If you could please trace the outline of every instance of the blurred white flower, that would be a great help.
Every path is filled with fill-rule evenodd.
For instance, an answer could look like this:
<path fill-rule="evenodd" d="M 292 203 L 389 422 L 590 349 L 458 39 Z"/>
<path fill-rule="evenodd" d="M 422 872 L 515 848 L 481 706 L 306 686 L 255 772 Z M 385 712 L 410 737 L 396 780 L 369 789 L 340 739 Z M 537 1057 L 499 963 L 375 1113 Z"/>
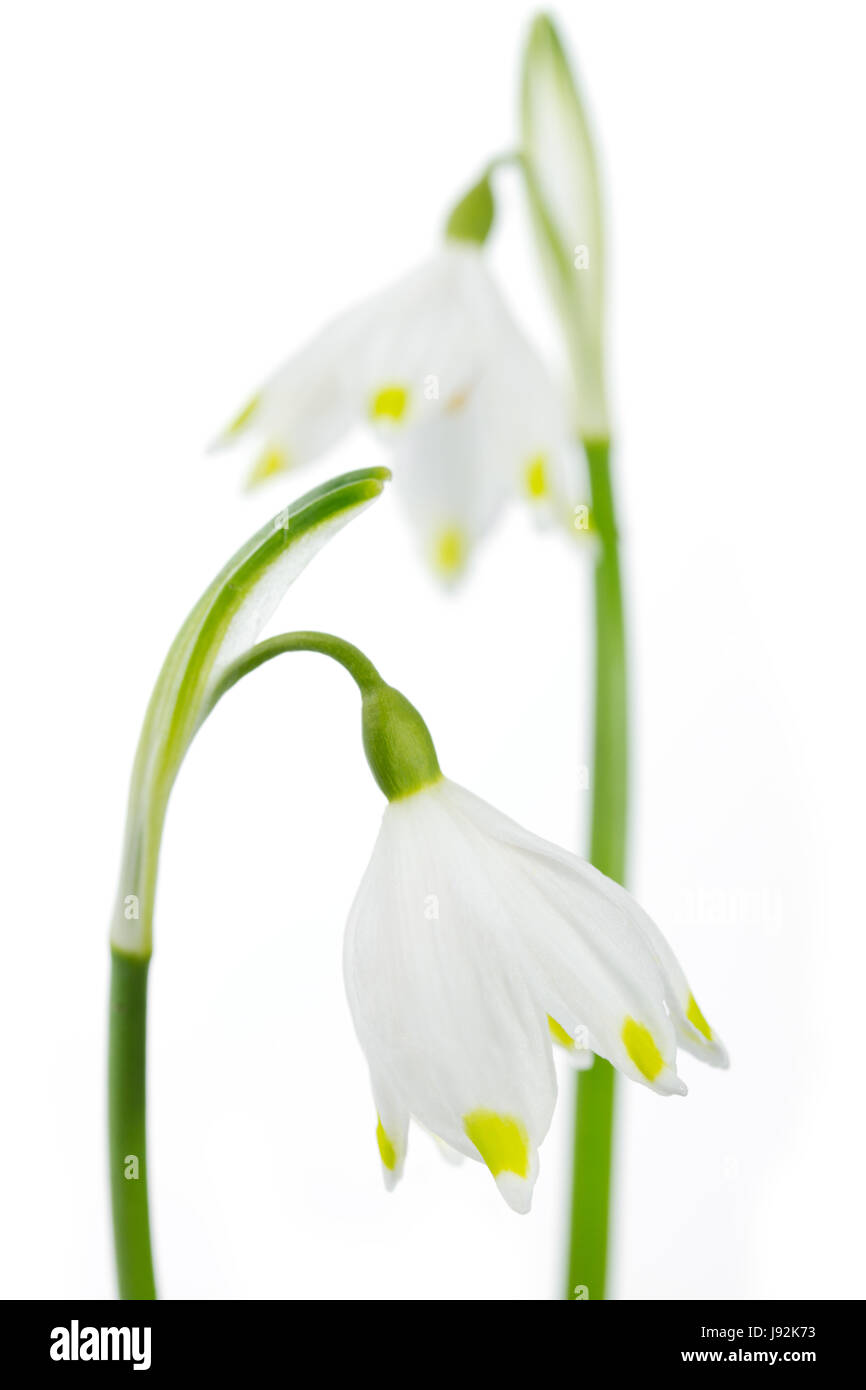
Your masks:
<path fill-rule="evenodd" d="M 575 502 L 576 459 L 564 400 L 511 315 L 487 269 L 479 245 L 452 239 L 427 263 L 385 291 L 338 318 L 292 357 L 245 406 L 218 442 L 223 445 L 248 434 L 256 437 L 260 449 L 249 479 L 252 485 L 314 460 L 337 443 L 352 426 L 366 419 L 395 452 L 395 484 L 420 534 L 426 557 L 444 579 L 461 572 L 473 544 L 491 525 L 508 496 L 523 495 L 540 510 L 570 512 Z"/>
<path fill-rule="evenodd" d="M 628 1076 L 665 1096 L 687 1092 L 675 1069 L 678 1045 L 713 1065 L 727 1065 L 724 1048 L 703 1017 L 679 965 L 660 931 L 628 893 L 579 858 L 531 834 L 455 783 L 441 777 L 411 794 L 390 800 L 369 866 L 349 916 L 344 953 L 346 987 L 355 1026 L 369 1065 L 378 1118 L 377 1139 L 387 1187 L 392 1187 L 403 1170 L 410 1116 L 457 1151 L 487 1164 L 508 1204 L 521 1213 L 528 1210 L 538 1167 L 537 1151 L 549 1127 L 557 1094 L 551 1042 L 586 1037 L 590 1048 Z"/>

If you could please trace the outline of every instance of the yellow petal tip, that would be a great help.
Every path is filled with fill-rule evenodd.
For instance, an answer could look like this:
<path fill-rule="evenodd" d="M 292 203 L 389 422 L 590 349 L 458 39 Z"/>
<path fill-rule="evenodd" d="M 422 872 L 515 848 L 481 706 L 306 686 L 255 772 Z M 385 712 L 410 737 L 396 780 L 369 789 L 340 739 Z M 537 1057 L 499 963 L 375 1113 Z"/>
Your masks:
<path fill-rule="evenodd" d="M 525 1127 L 517 1118 L 483 1109 L 478 1109 L 463 1115 L 463 1127 L 468 1138 L 478 1151 L 494 1178 L 505 1172 L 515 1174 L 521 1178 L 527 1178 L 529 1171 L 529 1138 Z"/>
<path fill-rule="evenodd" d="M 549 486 L 547 462 L 544 456 L 539 454 L 531 459 L 526 466 L 524 480 L 527 493 L 531 500 L 538 501 L 548 496 L 550 490 Z"/>
<path fill-rule="evenodd" d="M 389 1172 L 393 1172 L 397 1165 L 397 1152 L 395 1146 L 388 1136 L 382 1124 L 381 1119 L 377 1116 L 376 1140 L 382 1164 Z"/>
<path fill-rule="evenodd" d="M 285 450 L 275 445 L 269 445 L 262 452 L 254 464 L 247 479 L 248 486 L 253 487 L 262 482 L 288 471 L 290 465 L 289 456 Z"/>
<path fill-rule="evenodd" d="M 370 418 L 374 421 L 389 420 L 394 423 L 399 423 L 404 417 L 408 407 L 410 395 L 408 388 L 402 385 L 392 384 L 381 387 L 375 392 L 370 401 L 369 410 Z"/>
<path fill-rule="evenodd" d="M 701 1010 L 693 994 L 690 993 L 686 1013 L 686 1017 L 696 1030 L 702 1034 L 708 1041 L 712 1041 L 712 1030 Z"/>
<path fill-rule="evenodd" d="M 573 1048 L 574 1044 L 574 1039 L 554 1018 L 548 1015 L 548 1028 L 552 1039 L 563 1047 L 569 1049 Z"/>
<path fill-rule="evenodd" d="M 622 1031 L 622 1039 L 628 1056 L 643 1076 L 650 1082 L 654 1081 L 664 1068 L 664 1060 L 649 1030 L 630 1016 L 625 1022 Z"/>
<path fill-rule="evenodd" d="M 258 410 L 262 399 L 260 394 L 255 394 L 238 413 L 224 431 L 224 438 L 232 438 L 241 433 L 246 426 L 251 420 Z"/>
<path fill-rule="evenodd" d="M 432 561 L 434 569 L 440 577 L 449 580 L 456 578 L 465 567 L 468 550 L 467 536 L 464 530 L 456 525 L 442 527 L 434 537 L 432 547 Z"/>

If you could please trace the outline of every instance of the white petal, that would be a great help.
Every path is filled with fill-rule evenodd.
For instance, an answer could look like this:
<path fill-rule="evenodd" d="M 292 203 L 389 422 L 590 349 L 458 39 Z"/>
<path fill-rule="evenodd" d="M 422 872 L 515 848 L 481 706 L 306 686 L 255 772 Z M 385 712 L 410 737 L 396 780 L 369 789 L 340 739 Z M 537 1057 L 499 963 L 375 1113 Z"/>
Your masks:
<path fill-rule="evenodd" d="M 356 1029 L 373 1073 L 388 1072 L 410 1113 L 462 1154 L 477 1159 L 484 1154 L 504 1196 L 516 1210 L 528 1210 L 537 1169 L 536 1151 L 549 1125 L 557 1091 L 546 1018 L 509 943 L 511 932 L 504 907 L 491 898 L 487 878 L 460 824 L 451 815 L 440 784 L 387 807 L 374 854 L 349 918 L 344 957 L 347 991 Z"/>
<path fill-rule="evenodd" d="M 356 360 L 356 394 L 360 416 L 370 418 L 378 391 L 391 385 L 407 388 L 406 412 L 398 423 L 405 425 L 450 409 L 485 365 L 495 347 L 494 334 L 499 298 L 479 251 L 469 247 L 447 246 L 435 257 L 377 297 L 370 305 L 371 332 Z"/>
<path fill-rule="evenodd" d="M 640 906 L 621 886 L 605 878 L 604 885 L 612 900 L 629 913 L 653 951 L 666 981 L 666 1000 L 672 1016 L 679 1044 L 695 1056 L 713 1066 L 725 1067 L 729 1065 L 728 1054 L 721 1040 L 704 1019 L 682 969 L 673 952 L 657 925 Z"/>
<path fill-rule="evenodd" d="M 393 460 L 395 490 L 420 538 L 425 559 L 443 580 L 453 580 L 463 572 L 474 545 L 493 524 L 512 487 L 508 471 L 499 465 L 490 447 L 492 422 L 479 389 L 475 386 L 459 409 L 431 417 L 405 434 L 398 443 Z"/>
<path fill-rule="evenodd" d="M 481 387 L 485 417 L 485 451 L 492 467 L 506 473 L 509 491 L 533 504 L 537 515 L 549 518 L 571 510 L 579 499 L 579 454 L 574 447 L 563 395 L 548 373 L 546 367 L 513 322 L 500 333 L 499 350 Z"/>
<path fill-rule="evenodd" d="M 262 471 L 277 472 L 311 462 L 336 445 L 357 419 L 357 393 L 353 383 L 353 367 L 368 331 L 369 307 L 361 306 L 330 324 L 276 371 L 247 406 L 219 442 L 226 443 L 246 433 L 255 434 L 265 454 L 270 451 L 275 456 L 271 468 Z"/>
<path fill-rule="evenodd" d="M 489 356 L 490 335 L 498 300 L 479 253 L 475 249 L 450 247 L 391 286 L 338 317 L 292 357 L 269 380 L 224 434 L 222 444 L 249 432 L 260 439 L 264 453 L 254 477 L 261 477 L 309 462 L 333 446 L 354 424 L 377 417 L 376 401 L 382 396 L 385 404 L 379 424 L 393 426 L 395 413 L 402 425 L 438 411 L 456 397 Z"/>
<path fill-rule="evenodd" d="M 392 1082 L 382 1074 L 371 1073 L 371 1081 L 377 1116 L 376 1140 L 386 1189 L 391 1192 L 402 1176 L 408 1141 L 409 1114 Z"/>
<path fill-rule="evenodd" d="M 686 1093 L 676 1073 L 676 1036 L 666 1009 L 668 983 L 655 952 L 630 911 L 633 900 L 620 888 L 614 896 L 608 889 L 609 881 L 577 857 L 530 834 L 464 789 L 449 782 L 446 794 L 478 836 L 478 853 L 487 855 L 488 873 L 512 903 L 515 914 L 521 919 L 520 936 L 527 954 L 527 970 L 533 971 L 547 1010 L 568 1033 L 583 1025 L 589 1029 L 592 1048 L 629 1075 L 663 1094 Z"/>
<path fill-rule="evenodd" d="M 425 557 L 443 579 L 456 578 L 464 567 L 473 546 L 492 525 L 506 500 L 516 495 L 533 501 L 537 514 L 548 516 L 570 513 L 578 497 L 577 453 L 572 444 L 562 397 L 491 284 L 487 316 L 494 328 L 486 362 L 442 408 L 397 435 L 394 459 L 395 488 L 421 537 Z"/>

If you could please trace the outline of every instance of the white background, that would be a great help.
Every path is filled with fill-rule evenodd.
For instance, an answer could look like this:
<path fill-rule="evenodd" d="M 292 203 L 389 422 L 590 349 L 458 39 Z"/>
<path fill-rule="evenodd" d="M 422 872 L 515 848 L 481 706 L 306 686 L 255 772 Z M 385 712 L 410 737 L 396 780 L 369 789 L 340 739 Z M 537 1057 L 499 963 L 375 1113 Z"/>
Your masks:
<path fill-rule="evenodd" d="M 685 1102 L 621 1085 L 615 1297 L 863 1297 L 863 771 L 864 265 L 862 13 L 856 4 L 598 2 L 559 9 L 599 134 L 610 211 L 612 367 L 632 640 L 636 739 L 631 886 L 671 938 L 733 1058 L 727 1074 L 684 1059 Z M 204 445 L 270 369 L 330 315 L 428 255 L 448 204 L 491 154 L 514 141 L 517 55 L 531 9 L 523 3 L 246 3 L 7 4 L 0 37 L 0 128 L 3 132 L 2 379 L 4 632 L 2 953 L 0 957 L 0 1292 L 7 1297 L 112 1296 L 103 1118 L 108 929 L 130 765 L 147 696 L 171 638 L 197 595 L 243 538 L 309 484 L 380 457 L 361 433 L 315 470 L 249 496 L 240 491 L 244 457 L 206 457 Z M 151 1160 L 158 1274 L 166 1297 L 548 1298 L 559 1292 L 571 1090 L 564 1086 L 529 1218 L 509 1212 L 480 1164 L 451 1168 L 417 1132 L 401 1188 L 382 1191 L 366 1072 L 343 999 L 341 927 L 376 832 L 382 803 L 361 756 L 354 688 L 330 663 L 304 656 L 272 664 L 233 692 L 194 747 L 176 786 L 166 829 L 151 995 Z M 576 787 L 588 755 L 590 570 L 560 539 L 537 531 L 516 503 L 454 599 L 430 580 L 389 497 L 341 534 L 291 591 L 273 628 L 326 627 L 354 639 L 425 712 L 448 773 L 543 835 L 585 847 L 588 797 Z M 520 190 L 505 174 L 494 260 L 506 290 L 543 347 L 557 343 L 533 264 Z"/>

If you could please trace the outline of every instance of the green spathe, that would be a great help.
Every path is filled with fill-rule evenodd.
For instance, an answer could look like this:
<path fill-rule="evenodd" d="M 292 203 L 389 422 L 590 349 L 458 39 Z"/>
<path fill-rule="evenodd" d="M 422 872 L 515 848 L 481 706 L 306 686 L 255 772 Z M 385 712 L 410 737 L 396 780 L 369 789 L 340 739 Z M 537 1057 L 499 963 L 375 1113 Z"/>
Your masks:
<path fill-rule="evenodd" d="M 174 640 L 154 688 L 141 733 L 131 781 L 123 857 L 112 926 L 113 947 L 136 958 L 148 958 L 152 947 L 152 922 L 162 830 L 170 792 L 187 749 L 213 703 L 213 694 L 220 681 L 223 661 L 236 664 L 244 653 L 234 654 L 239 623 L 264 587 L 287 588 L 314 552 L 343 525 L 381 493 L 390 474 L 387 469 L 373 468 L 342 475 L 307 493 L 264 526 L 231 559 L 200 598 Z M 253 613 L 252 637 L 257 624 Z"/>
<path fill-rule="evenodd" d="M 604 242 L 600 184 L 594 143 L 577 82 L 556 27 L 548 15 L 536 16 L 524 51 L 521 85 L 521 140 L 526 191 L 542 267 L 556 311 L 559 315 L 573 371 L 579 432 L 584 439 L 606 439 L 609 431 L 604 374 Z"/>

